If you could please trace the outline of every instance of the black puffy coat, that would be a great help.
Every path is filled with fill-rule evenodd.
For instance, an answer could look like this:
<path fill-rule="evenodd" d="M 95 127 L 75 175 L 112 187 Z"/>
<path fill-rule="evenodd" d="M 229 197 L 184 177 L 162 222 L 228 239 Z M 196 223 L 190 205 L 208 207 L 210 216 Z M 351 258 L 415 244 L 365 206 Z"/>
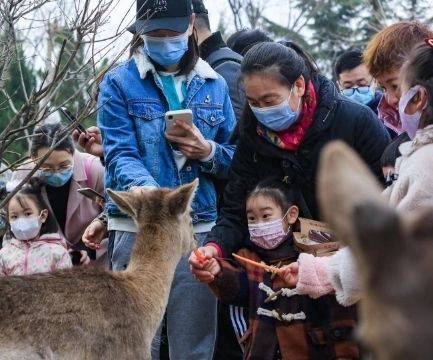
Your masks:
<path fill-rule="evenodd" d="M 308 131 L 298 150 L 294 152 L 281 149 L 259 136 L 256 131 L 256 119 L 240 124 L 240 139 L 232 162 L 229 180 L 224 193 L 224 202 L 216 225 L 209 234 L 206 241 L 218 244 L 226 256 L 248 244 L 248 233 L 245 210 L 246 195 L 262 180 L 269 177 L 280 177 L 290 186 L 298 186 L 302 194 L 311 216 L 315 219 L 319 218 L 316 194 L 316 180 L 319 157 L 321 150 L 328 142 L 338 139 L 342 140 L 352 147 L 361 156 L 378 178 L 382 178 L 382 172 L 380 166 L 380 158 L 390 139 L 389 135 L 384 126 L 371 109 L 367 107 L 356 103 L 340 95 L 331 81 L 320 75 L 315 75 L 312 80 L 318 97 L 318 105 L 313 124 Z M 308 216 L 304 204 L 299 204 L 304 216 Z"/>

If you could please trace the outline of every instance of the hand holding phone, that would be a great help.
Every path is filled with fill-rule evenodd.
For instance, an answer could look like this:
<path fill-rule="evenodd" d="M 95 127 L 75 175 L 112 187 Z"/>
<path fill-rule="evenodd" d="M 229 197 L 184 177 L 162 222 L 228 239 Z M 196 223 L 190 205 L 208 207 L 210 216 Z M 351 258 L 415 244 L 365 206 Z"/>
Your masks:
<path fill-rule="evenodd" d="M 93 200 L 93 201 L 97 201 L 98 199 L 104 201 L 105 199 L 103 195 L 90 188 L 81 188 L 76 190 L 78 191 L 77 192 L 84 196 L 85 196 Z"/>
<path fill-rule="evenodd" d="M 81 133 L 82 133 L 86 134 L 86 130 L 81 124 L 77 123 L 76 122 L 76 117 L 65 107 L 61 107 L 60 110 L 65 117 L 71 124 L 75 123 L 75 128 Z"/>
<path fill-rule="evenodd" d="M 184 129 L 180 128 L 181 127 L 176 126 L 176 123 L 182 122 L 191 126 L 193 125 L 192 116 L 192 111 L 189 109 L 184 109 L 182 110 L 169 111 L 165 114 L 166 128 L 166 132 L 170 135 L 183 137 L 187 135 Z"/>

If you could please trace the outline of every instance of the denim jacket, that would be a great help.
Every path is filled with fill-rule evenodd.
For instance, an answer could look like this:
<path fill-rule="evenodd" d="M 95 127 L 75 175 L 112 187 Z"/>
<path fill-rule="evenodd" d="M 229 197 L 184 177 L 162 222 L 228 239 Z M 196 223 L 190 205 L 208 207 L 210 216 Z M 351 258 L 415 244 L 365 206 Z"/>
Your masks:
<path fill-rule="evenodd" d="M 225 81 L 205 62 L 199 59 L 194 69 L 187 77 L 187 91 L 184 103 L 186 108 L 193 111 L 193 122 L 206 139 L 215 142 L 215 153 L 213 158 L 206 162 L 195 160 L 188 160 L 179 172 L 173 156 L 172 146 L 165 137 L 165 112 L 169 110 L 168 102 L 162 91 L 162 86 L 153 66 L 144 53 L 139 49 L 129 60 L 121 64 L 106 74 L 100 85 L 98 124 L 102 132 L 106 174 L 105 182 L 106 188 L 117 190 L 127 190 L 133 186 L 164 187 L 173 188 L 191 181 L 198 177 L 201 182 L 192 206 L 194 223 L 212 221 L 216 220 L 216 193 L 213 181 L 213 177 L 224 179 L 228 177 L 228 171 L 235 148 L 227 143 L 229 136 L 235 126 L 235 117 Z M 107 206 L 108 216 L 123 216 L 112 200 L 108 198 Z"/>

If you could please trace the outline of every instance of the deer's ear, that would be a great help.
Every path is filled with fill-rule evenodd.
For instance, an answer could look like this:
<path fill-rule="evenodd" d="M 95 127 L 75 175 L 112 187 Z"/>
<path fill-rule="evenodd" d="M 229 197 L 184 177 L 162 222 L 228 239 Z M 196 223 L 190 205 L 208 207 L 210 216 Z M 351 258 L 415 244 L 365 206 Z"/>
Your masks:
<path fill-rule="evenodd" d="M 199 183 L 198 179 L 195 179 L 194 181 L 188 184 L 182 186 L 175 190 L 170 193 L 168 201 L 168 205 L 170 214 L 176 216 L 184 213 L 189 211 L 190 207 Z"/>
<path fill-rule="evenodd" d="M 389 278 L 389 274 L 394 273 L 396 264 L 395 260 L 399 254 L 404 253 L 407 245 L 406 240 L 405 231 L 396 211 L 384 205 L 368 201 L 355 207 L 353 217 L 356 235 L 356 244 L 352 242 L 351 247 L 360 266 L 360 271 L 367 275 L 367 281 L 371 281 L 370 286 L 376 284 L 382 287 L 383 283 L 380 280 L 383 274 Z M 376 269 L 381 269 L 379 273 Z"/>
<path fill-rule="evenodd" d="M 117 191 L 114 191 L 110 189 L 106 189 L 107 193 L 121 210 L 128 215 L 134 217 L 135 219 L 136 215 L 136 207 L 134 194 L 130 192 L 121 191 L 121 192 Z"/>
<path fill-rule="evenodd" d="M 367 167 L 351 148 L 340 141 L 335 141 L 326 146 L 321 155 L 318 177 L 318 193 L 321 210 L 325 221 L 329 223 L 334 232 L 337 239 L 343 242 L 348 243 L 356 241 L 356 236 L 354 227 L 353 214 L 356 205 L 369 201 L 373 203 L 385 203 L 381 196 L 381 187 L 370 171 Z"/>

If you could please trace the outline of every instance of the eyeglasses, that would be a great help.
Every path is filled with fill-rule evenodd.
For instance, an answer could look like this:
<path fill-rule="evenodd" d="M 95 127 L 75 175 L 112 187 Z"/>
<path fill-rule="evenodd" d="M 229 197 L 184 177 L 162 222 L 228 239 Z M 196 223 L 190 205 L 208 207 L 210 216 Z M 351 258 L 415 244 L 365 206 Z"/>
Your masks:
<path fill-rule="evenodd" d="M 73 165 L 71 164 L 69 165 L 65 165 L 61 166 L 58 168 L 50 168 L 40 167 L 40 171 L 47 173 L 54 173 L 61 172 L 69 170 L 73 168 Z"/>
<path fill-rule="evenodd" d="M 360 87 L 354 87 L 346 89 L 342 89 L 341 92 L 342 94 L 346 96 L 350 96 L 354 94 L 356 90 L 359 94 L 366 94 L 370 92 L 370 86 L 362 86 Z"/>

